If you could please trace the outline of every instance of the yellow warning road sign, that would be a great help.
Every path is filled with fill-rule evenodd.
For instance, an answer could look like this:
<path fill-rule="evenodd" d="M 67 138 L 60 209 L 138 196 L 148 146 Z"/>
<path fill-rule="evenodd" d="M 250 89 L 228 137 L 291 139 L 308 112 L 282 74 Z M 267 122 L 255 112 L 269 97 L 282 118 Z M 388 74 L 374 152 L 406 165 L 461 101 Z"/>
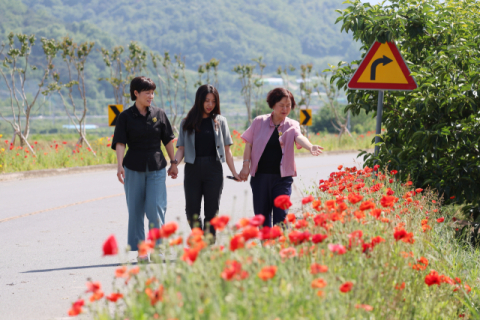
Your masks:
<path fill-rule="evenodd" d="M 108 108 L 108 120 L 109 126 L 115 126 L 118 116 L 123 110 L 123 105 L 109 105 Z"/>
<path fill-rule="evenodd" d="M 301 125 L 312 126 L 312 110 L 310 109 L 301 109 L 300 112 L 300 123 Z"/>
<path fill-rule="evenodd" d="M 383 44 L 379 42 L 375 42 L 370 49 L 361 64 L 348 84 L 349 89 L 385 90 L 413 90 L 418 87 L 408 68 L 395 43 L 391 42 L 387 42 Z"/>

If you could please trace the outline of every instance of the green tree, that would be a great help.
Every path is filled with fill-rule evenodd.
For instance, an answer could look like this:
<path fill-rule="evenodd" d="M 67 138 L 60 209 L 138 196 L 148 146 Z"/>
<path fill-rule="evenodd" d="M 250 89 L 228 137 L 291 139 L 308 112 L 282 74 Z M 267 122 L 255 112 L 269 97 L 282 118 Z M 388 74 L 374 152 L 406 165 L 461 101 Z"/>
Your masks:
<path fill-rule="evenodd" d="M 15 42 L 15 35 L 11 32 L 8 36 L 8 44 L 2 44 L 0 48 L 0 59 L 2 59 L 2 66 L 0 66 L 0 74 L 4 80 L 10 96 L 10 106 L 12 114 L 12 119 L 6 118 L 0 111 L 0 117 L 11 125 L 13 132 L 11 143 L 14 146 L 16 137 L 20 137 L 20 146 L 26 145 L 34 155 L 35 153 L 27 140 L 30 132 L 30 116 L 33 108 L 49 74 L 53 66 L 52 62 L 57 53 L 57 49 L 53 40 L 41 39 L 43 50 L 47 61 L 43 69 L 43 74 L 33 99 L 30 100 L 26 93 L 25 84 L 32 71 L 38 70 L 36 66 L 32 66 L 29 59 L 36 39 L 34 35 L 16 34 L 17 44 Z"/>
<path fill-rule="evenodd" d="M 174 54 L 174 61 L 172 61 L 169 52 L 165 51 L 163 59 L 161 56 L 151 53 L 151 59 L 155 74 L 156 74 L 159 80 L 159 94 L 162 108 L 166 111 L 167 105 L 170 112 L 170 118 L 171 124 L 175 132 L 178 132 L 177 123 L 184 114 L 187 101 L 187 85 L 188 83 L 185 71 L 186 67 L 185 62 L 185 58 L 178 54 Z M 179 97 L 180 92 L 183 92 L 183 98 Z"/>
<path fill-rule="evenodd" d="M 418 187 L 434 187 L 447 202 L 453 202 L 480 205 L 480 109 L 479 85 L 480 55 L 480 3 L 474 0 L 453 1 L 425 0 L 392 0 L 391 4 L 373 5 L 357 1 L 347 1 L 350 7 L 338 11 L 341 15 L 336 21 L 342 23 L 342 30 L 353 33 L 353 38 L 361 42 L 364 55 L 374 41 L 395 41 L 418 84 L 418 89 L 412 92 L 385 92 L 383 123 L 387 131 L 383 134 L 378 158 L 371 154 L 365 154 L 366 165 L 372 165 L 375 160 L 386 168 L 399 170 L 401 179 L 411 178 Z M 357 115 L 363 108 L 367 113 L 376 111 L 377 91 L 348 91 L 347 109 Z M 353 65 L 360 61 L 354 61 L 350 64 L 340 66 L 332 80 L 341 88 L 345 88 L 354 71 Z"/>
<path fill-rule="evenodd" d="M 68 82 L 62 84 L 59 72 L 52 73 L 53 82 L 49 85 L 49 89 L 43 93 L 47 94 L 52 91 L 56 91 L 59 95 L 63 104 L 68 117 L 75 127 L 79 135 L 78 143 L 81 147 L 85 141 L 91 152 L 96 154 L 86 137 L 86 116 L 88 109 L 88 102 L 85 72 L 85 67 L 87 59 L 92 50 L 95 43 L 93 42 L 75 43 L 73 39 L 67 36 L 62 39 L 57 45 L 62 54 L 62 58 L 67 68 L 68 72 L 65 76 Z M 76 88 L 80 97 L 80 107 L 74 96 L 74 88 Z M 66 93 L 68 98 L 64 97 Z"/>

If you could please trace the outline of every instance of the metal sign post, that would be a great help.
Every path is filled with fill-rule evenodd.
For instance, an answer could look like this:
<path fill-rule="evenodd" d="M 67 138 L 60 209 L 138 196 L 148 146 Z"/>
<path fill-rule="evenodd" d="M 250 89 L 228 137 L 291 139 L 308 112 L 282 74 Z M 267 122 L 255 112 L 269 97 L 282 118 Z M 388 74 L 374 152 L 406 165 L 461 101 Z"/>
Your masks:
<path fill-rule="evenodd" d="M 379 144 L 381 139 L 381 129 L 384 100 L 384 90 L 407 91 L 415 90 L 417 85 L 408 68 L 395 43 L 391 42 L 381 43 L 376 41 L 369 50 L 347 85 L 350 90 L 378 90 L 378 94 L 375 145 L 374 155 L 378 157 L 380 148 Z"/>
<path fill-rule="evenodd" d="M 384 100 L 384 92 L 385 91 L 382 90 L 378 91 L 377 114 L 376 119 L 376 126 L 375 147 L 375 156 L 378 156 L 380 146 L 376 145 L 380 142 L 381 127 L 382 121 L 383 108 Z"/>

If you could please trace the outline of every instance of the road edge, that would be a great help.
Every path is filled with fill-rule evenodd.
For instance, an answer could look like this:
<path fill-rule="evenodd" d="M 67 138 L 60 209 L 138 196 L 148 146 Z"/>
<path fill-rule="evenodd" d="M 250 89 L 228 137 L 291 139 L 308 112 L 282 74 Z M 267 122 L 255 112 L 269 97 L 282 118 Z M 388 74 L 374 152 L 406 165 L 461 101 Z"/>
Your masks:
<path fill-rule="evenodd" d="M 99 171 L 112 170 L 116 168 L 118 164 L 105 164 L 101 165 L 97 165 L 77 167 L 66 168 L 50 169 L 38 170 L 26 171 L 10 173 L 0 174 L 0 182 L 14 181 L 19 180 L 63 175 L 64 175 L 93 172 Z M 339 150 L 335 151 L 327 151 L 322 154 L 322 156 L 326 156 L 350 153 L 361 152 L 358 150 Z M 302 153 L 300 154 L 295 154 L 296 157 L 310 156 L 310 153 Z M 242 159 L 242 157 L 235 157 L 236 161 Z M 373 149 L 364 150 L 368 152 L 373 152 Z"/>

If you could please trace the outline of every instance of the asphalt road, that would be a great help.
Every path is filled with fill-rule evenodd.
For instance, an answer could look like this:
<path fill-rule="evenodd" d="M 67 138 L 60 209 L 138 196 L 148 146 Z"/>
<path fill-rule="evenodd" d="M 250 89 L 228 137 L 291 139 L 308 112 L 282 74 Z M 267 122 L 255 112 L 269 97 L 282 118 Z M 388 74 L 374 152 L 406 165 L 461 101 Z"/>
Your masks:
<path fill-rule="evenodd" d="M 0 182 L 0 242 L 6 244 L 0 251 L 0 320 L 26 320 L 65 319 L 72 303 L 84 292 L 87 278 L 102 282 L 105 293 L 109 294 L 114 271 L 120 262 L 135 262 L 136 252 L 122 252 L 116 257 L 102 257 L 101 246 L 108 235 L 115 234 L 121 248 L 126 247 L 127 233 L 127 210 L 123 187 L 116 178 L 116 170 L 40 178 L 16 181 Z M 356 154 L 340 154 L 316 157 L 300 157 L 296 159 L 298 177 L 294 178 L 294 188 L 292 196 L 293 210 L 307 190 L 317 185 L 319 179 L 325 178 L 341 164 L 349 166 L 361 164 L 361 159 L 356 159 Z M 233 221 L 253 215 L 250 185 L 225 179 L 220 211 L 221 215 L 229 215 Z M 185 204 L 183 188 L 183 164 L 179 176 L 175 181 L 167 177 L 168 206 L 166 220 L 179 222 L 181 232 L 188 235 L 189 229 L 184 212 Z M 228 167 L 224 165 L 224 175 L 230 174 Z M 237 170 L 241 169 L 241 162 L 236 162 Z M 89 319 L 89 315 L 84 315 L 79 319 Z"/>

